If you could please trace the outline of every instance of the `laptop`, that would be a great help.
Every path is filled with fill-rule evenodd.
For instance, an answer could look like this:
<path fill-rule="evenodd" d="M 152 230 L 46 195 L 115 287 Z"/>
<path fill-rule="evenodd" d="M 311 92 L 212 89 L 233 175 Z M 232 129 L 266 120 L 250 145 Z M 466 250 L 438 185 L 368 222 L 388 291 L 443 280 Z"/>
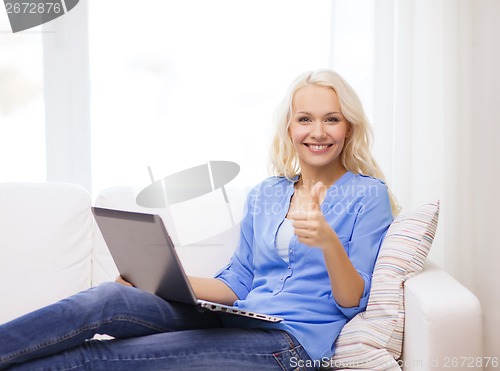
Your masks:
<path fill-rule="evenodd" d="M 166 300 L 197 306 L 213 311 L 248 317 L 269 322 L 281 322 L 282 318 L 244 310 L 234 307 L 197 299 L 186 275 L 171 239 L 159 215 L 134 212 L 96 207 L 92 207 L 92 212 L 120 274 L 124 279 L 136 287 L 156 295 Z"/>

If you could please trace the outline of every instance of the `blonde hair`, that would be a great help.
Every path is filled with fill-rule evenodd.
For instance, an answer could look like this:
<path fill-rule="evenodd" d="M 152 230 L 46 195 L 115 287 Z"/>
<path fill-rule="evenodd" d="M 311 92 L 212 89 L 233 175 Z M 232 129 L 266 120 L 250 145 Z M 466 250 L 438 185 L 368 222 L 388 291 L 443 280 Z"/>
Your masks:
<path fill-rule="evenodd" d="M 270 153 L 270 174 L 278 176 L 284 176 L 290 180 L 301 173 L 300 164 L 288 131 L 291 120 L 292 104 L 295 93 L 300 89 L 309 85 L 321 86 L 333 89 L 338 96 L 341 112 L 351 126 L 351 135 L 347 138 L 340 156 L 342 165 L 348 170 L 354 173 L 372 176 L 381 180 L 385 181 L 385 176 L 371 154 L 373 133 L 371 125 L 363 109 L 360 99 L 354 90 L 339 74 L 330 70 L 323 69 L 315 71 L 310 71 L 302 74 L 291 84 L 283 100 L 277 109 L 275 116 L 275 133 L 272 141 Z M 397 214 L 400 208 L 392 192 L 388 189 L 393 215 Z"/>

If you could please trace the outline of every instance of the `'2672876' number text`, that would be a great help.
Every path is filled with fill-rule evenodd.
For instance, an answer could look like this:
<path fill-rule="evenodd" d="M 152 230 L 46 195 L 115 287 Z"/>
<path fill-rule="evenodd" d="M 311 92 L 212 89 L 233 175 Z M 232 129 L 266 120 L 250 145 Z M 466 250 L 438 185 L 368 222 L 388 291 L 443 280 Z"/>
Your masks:
<path fill-rule="evenodd" d="M 48 3 L 40 2 L 42 3 L 24 2 L 16 3 L 5 3 L 6 8 L 6 12 L 12 14 L 36 14 L 55 13 L 57 14 L 62 12 L 63 10 L 60 3 Z"/>
<path fill-rule="evenodd" d="M 499 357 L 463 357 L 444 357 L 443 362 L 443 367 L 448 368 L 467 368 L 486 367 L 490 366 L 495 368 L 499 366 Z"/>

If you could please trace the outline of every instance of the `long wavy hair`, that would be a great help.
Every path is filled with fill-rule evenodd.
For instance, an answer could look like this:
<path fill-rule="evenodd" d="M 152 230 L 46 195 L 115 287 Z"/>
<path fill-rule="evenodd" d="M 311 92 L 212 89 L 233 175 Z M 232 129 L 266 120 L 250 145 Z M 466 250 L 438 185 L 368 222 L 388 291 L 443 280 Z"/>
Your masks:
<path fill-rule="evenodd" d="M 311 71 L 301 74 L 290 86 L 284 98 L 277 108 L 275 115 L 275 131 L 270 150 L 270 174 L 278 176 L 284 176 L 290 180 L 301 173 L 299 160 L 291 140 L 288 129 L 291 122 L 292 104 L 295 93 L 300 89 L 309 85 L 321 86 L 333 89 L 338 96 L 341 112 L 351 126 L 351 135 L 346 140 L 340 156 L 341 163 L 346 169 L 354 173 L 371 176 L 385 181 L 384 175 L 371 153 L 373 137 L 373 131 L 370 123 L 365 113 L 358 95 L 350 85 L 337 73 L 331 70 L 322 69 L 315 71 Z M 397 215 L 400 209 L 396 199 L 389 188 L 388 189 L 393 215 Z"/>

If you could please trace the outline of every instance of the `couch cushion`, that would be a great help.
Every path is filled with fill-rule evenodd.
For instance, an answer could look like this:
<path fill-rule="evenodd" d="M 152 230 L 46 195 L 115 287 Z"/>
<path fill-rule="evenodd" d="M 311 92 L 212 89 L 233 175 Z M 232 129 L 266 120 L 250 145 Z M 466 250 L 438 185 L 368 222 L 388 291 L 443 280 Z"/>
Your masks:
<path fill-rule="evenodd" d="M 408 279 L 421 272 L 436 232 L 439 210 L 439 201 L 425 205 L 415 210 L 397 217 L 389 228 L 380 250 L 374 270 L 369 300 L 366 311 L 359 314 L 346 324 L 336 342 L 336 350 L 331 362 L 334 369 L 400 370 L 397 360 L 401 355 L 404 324 L 404 282 Z"/>
<path fill-rule="evenodd" d="M 91 197 L 85 189 L 75 185 L 56 183 L 0 183 L 0 283 L 0 299 L 2 303 L 0 313 L 0 323 L 63 298 L 90 287 L 92 231 L 92 216 L 90 212 Z"/>

